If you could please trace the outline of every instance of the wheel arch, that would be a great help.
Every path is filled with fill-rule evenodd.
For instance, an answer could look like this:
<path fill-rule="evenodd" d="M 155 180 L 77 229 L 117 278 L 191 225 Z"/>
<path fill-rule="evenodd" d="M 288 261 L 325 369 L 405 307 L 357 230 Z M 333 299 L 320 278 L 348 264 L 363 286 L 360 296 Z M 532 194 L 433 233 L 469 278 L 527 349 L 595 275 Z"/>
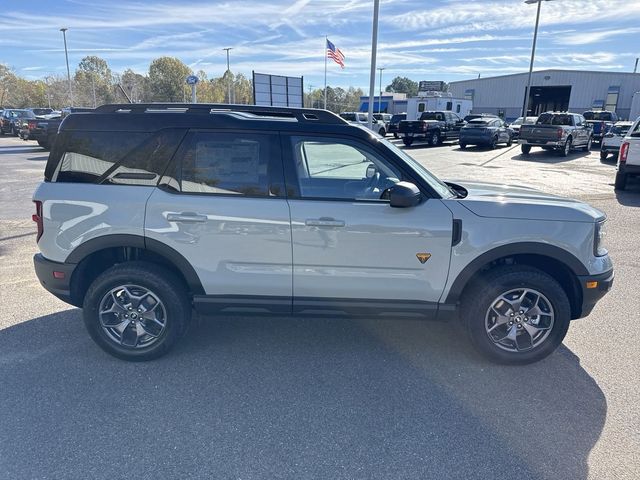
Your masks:
<path fill-rule="evenodd" d="M 112 265 L 129 261 L 140 260 L 161 265 L 172 271 L 181 279 L 191 294 L 196 295 L 201 295 L 205 293 L 201 282 L 193 266 L 176 250 L 156 240 L 137 235 L 121 234 L 115 234 L 98 237 L 85 242 L 73 251 L 66 259 L 66 263 L 77 264 L 70 281 L 71 298 L 74 305 L 81 305 L 85 294 L 89 286 L 97 276 Z"/>
<path fill-rule="evenodd" d="M 589 275 L 587 268 L 574 255 L 559 247 L 533 242 L 520 242 L 513 244 L 497 247 L 484 253 L 465 266 L 453 282 L 444 303 L 449 305 L 457 304 L 464 295 L 464 291 L 482 276 L 486 272 L 499 265 L 527 265 L 538 269 L 550 275 L 560 283 L 568 297 L 571 305 L 571 318 L 577 318 L 581 317 L 582 301 L 582 292 L 579 281 L 578 276 Z"/>

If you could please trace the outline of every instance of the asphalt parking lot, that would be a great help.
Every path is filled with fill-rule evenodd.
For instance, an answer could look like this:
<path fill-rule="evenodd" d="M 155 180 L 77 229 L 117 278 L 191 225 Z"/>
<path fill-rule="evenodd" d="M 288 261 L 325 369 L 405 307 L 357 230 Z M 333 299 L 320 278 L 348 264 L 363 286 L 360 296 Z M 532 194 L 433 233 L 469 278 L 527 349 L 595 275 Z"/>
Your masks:
<path fill-rule="evenodd" d="M 108 356 L 93 344 L 83 327 L 79 310 L 60 302 L 41 288 L 33 272 L 31 257 L 36 251 L 31 194 L 42 175 L 47 155 L 41 148 L 14 138 L 0 137 L 0 448 L 0 478 L 302 478 L 619 479 L 640 479 L 640 294 L 640 182 L 630 182 L 626 193 L 613 191 L 614 164 L 600 162 L 598 151 L 574 153 L 567 158 L 536 150 L 525 158 L 517 146 L 495 150 L 469 148 L 463 152 L 455 145 L 408 148 L 408 152 L 440 177 L 529 185 L 550 192 L 586 200 L 608 214 L 608 246 L 616 267 L 615 286 L 588 318 L 573 322 L 563 346 L 546 360 L 526 367 L 500 367 L 482 360 L 452 326 L 414 321 L 283 318 L 235 318 L 201 319 L 170 355 L 150 363 L 130 364 Z"/>

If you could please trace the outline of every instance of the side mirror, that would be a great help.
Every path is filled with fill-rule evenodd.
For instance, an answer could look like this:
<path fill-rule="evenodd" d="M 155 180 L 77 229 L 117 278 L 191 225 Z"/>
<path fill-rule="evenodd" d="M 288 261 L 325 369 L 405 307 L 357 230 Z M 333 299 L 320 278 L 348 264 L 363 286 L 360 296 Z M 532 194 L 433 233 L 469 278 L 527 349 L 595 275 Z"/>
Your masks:
<path fill-rule="evenodd" d="M 421 198 L 421 194 L 417 186 L 412 183 L 403 181 L 397 183 L 393 186 L 389 188 L 389 194 L 390 206 L 396 208 L 403 208 L 417 206 L 420 202 Z"/>
<path fill-rule="evenodd" d="M 369 179 L 373 178 L 377 172 L 377 170 L 376 166 L 372 163 L 371 163 L 367 166 L 366 171 L 366 178 Z"/>

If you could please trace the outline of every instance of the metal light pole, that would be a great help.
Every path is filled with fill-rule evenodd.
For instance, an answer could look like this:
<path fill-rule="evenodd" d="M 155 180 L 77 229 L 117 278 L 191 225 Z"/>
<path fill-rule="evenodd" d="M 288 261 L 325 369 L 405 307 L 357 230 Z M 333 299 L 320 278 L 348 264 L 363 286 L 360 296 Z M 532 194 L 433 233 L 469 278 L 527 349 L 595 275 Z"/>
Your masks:
<path fill-rule="evenodd" d="M 371 131 L 373 124 L 373 99 L 375 95 L 375 82 L 377 47 L 378 20 L 379 12 L 379 0 L 374 0 L 373 24 L 372 33 L 371 65 L 370 76 L 370 89 L 369 94 L 368 117 L 368 127 Z"/>
<path fill-rule="evenodd" d="M 229 47 L 221 49 L 225 51 L 226 51 L 227 63 L 227 71 L 230 76 L 230 56 L 229 51 L 234 48 L 232 47 Z M 229 77 L 228 77 L 227 81 L 228 87 L 228 104 L 231 104 L 231 81 Z"/>
<path fill-rule="evenodd" d="M 527 84 L 525 90 L 525 96 L 523 104 L 522 115 L 524 117 L 526 117 L 528 112 L 529 96 L 530 89 L 531 85 L 531 79 L 533 66 L 534 62 L 536 45 L 540 14 L 542 1 L 551 1 L 549 0 L 525 0 L 525 4 L 530 4 L 537 3 L 537 10 L 533 41 Z"/>
<path fill-rule="evenodd" d="M 70 107 L 72 107 L 74 103 L 72 87 L 70 72 L 68 56 L 67 44 L 66 39 L 66 32 L 69 28 L 61 28 L 60 30 L 63 34 L 64 46 L 65 50 L 66 66 L 67 70 L 68 84 L 69 93 Z"/>
<path fill-rule="evenodd" d="M 380 115 L 381 111 L 381 105 L 383 92 L 382 79 L 383 70 L 387 69 L 384 67 L 379 67 L 378 69 L 380 72 L 380 93 L 378 105 L 378 112 Z"/>

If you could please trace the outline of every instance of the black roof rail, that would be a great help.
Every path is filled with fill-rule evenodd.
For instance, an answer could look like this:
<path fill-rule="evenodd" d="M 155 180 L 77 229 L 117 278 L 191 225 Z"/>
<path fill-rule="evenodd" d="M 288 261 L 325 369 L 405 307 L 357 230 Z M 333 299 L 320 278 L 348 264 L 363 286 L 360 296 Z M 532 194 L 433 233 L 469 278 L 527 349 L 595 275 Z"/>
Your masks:
<path fill-rule="evenodd" d="M 300 122 L 314 122 L 326 124 L 347 124 L 345 120 L 333 113 L 323 109 L 300 108 L 265 106 L 228 104 L 213 104 L 173 103 L 138 103 L 134 104 L 109 104 L 100 106 L 95 109 L 95 113 L 155 113 L 164 111 L 169 112 L 198 114 L 227 113 L 241 112 L 263 117 L 274 117 L 295 119 Z"/>

